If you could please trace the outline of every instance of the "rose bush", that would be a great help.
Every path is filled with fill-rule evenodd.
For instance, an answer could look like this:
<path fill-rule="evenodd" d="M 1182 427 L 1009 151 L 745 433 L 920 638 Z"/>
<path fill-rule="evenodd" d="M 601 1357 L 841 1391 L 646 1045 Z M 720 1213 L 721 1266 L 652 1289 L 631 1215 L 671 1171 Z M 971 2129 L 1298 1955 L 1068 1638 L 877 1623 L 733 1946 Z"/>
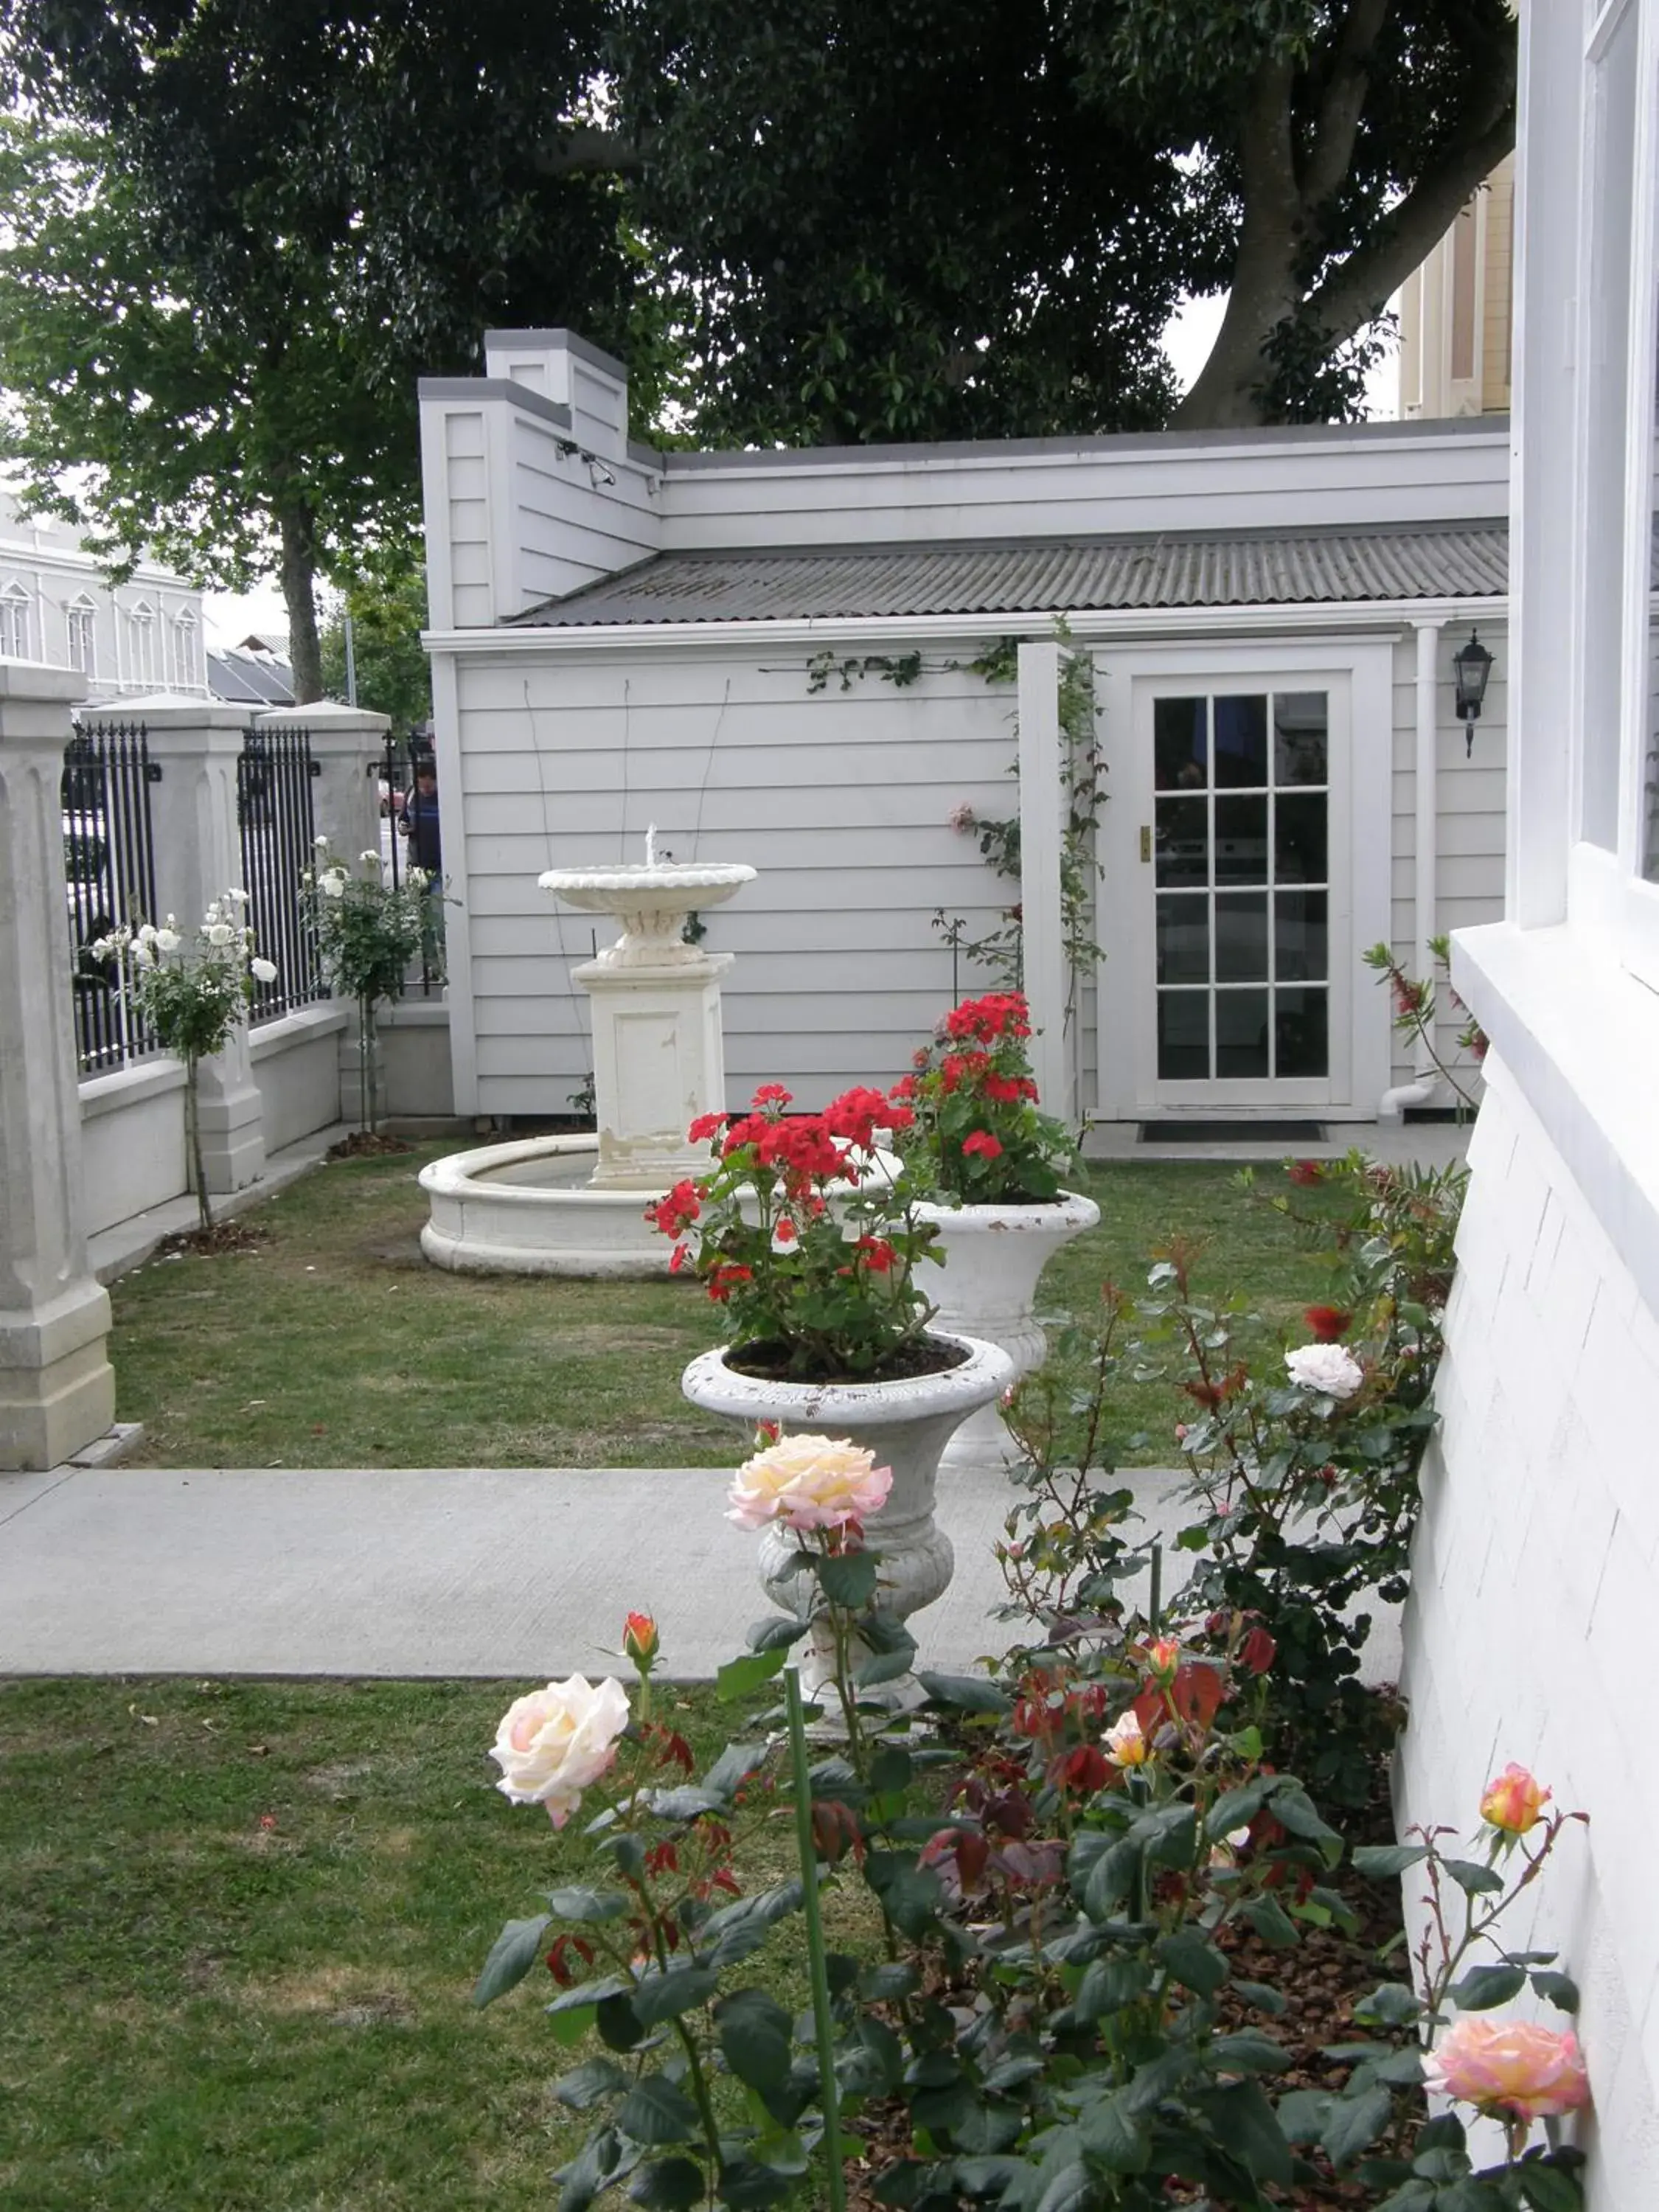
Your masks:
<path fill-rule="evenodd" d="M 333 855 L 325 837 L 316 839 L 311 865 L 301 876 L 307 902 L 307 926 L 314 938 L 323 973 L 332 991 L 357 1003 L 361 1120 L 371 1132 L 378 1124 L 380 1057 L 378 1035 L 378 1007 L 400 996 L 405 975 L 430 930 L 430 902 L 437 890 L 423 870 L 410 865 L 396 884 L 386 879 L 378 852 L 364 851 L 353 871 Z"/>
<path fill-rule="evenodd" d="M 137 1001 L 159 1045 L 185 1062 L 186 1141 L 202 1233 L 212 1228 L 201 1136 L 198 1075 L 199 1062 L 223 1050 L 234 1030 L 247 1019 L 258 985 L 276 980 L 276 965 L 255 952 L 253 933 L 242 918 L 249 896 L 238 887 L 210 903 L 199 927 L 186 936 L 170 914 L 161 927 L 143 921 L 118 927 L 89 946 L 94 959 L 116 958 L 123 988 Z"/>

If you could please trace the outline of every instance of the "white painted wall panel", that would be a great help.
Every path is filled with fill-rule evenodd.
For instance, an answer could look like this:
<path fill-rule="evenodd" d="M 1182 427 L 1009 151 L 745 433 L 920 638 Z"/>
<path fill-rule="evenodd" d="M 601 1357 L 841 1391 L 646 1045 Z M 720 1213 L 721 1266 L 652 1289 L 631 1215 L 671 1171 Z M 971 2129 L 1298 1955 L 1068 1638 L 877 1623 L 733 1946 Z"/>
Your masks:
<path fill-rule="evenodd" d="M 902 690 L 873 678 L 811 695 L 805 654 L 774 665 L 705 650 L 637 664 L 623 650 L 602 661 L 460 662 L 461 838 L 469 887 L 469 975 L 482 1113 L 559 1113 L 586 1067 L 586 1006 L 572 996 L 568 968 L 591 954 L 592 919 L 557 909 L 534 880 L 548 866 L 641 856 L 648 821 L 676 856 L 749 860 L 759 880 L 708 917 L 709 947 L 738 956 L 725 994 L 730 1102 L 744 1103 L 758 1081 L 780 1079 L 813 1104 L 845 1082 L 893 1079 L 951 1000 L 952 958 L 931 921 L 936 908 L 963 914 L 980 935 L 1012 896 L 945 817 L 960 799 L 991 814 L 1012 811 L 1013 742 L 1007 691 L 942 666 Z"/>
<path fill-rule="evenodd" d="M 1471 1153 L 1473 1182 L 1459 1237 L 1460 1266 L 1438 1393 L 1443 1426 L 1427 1467 L 1406 1633 L 1406 1688 L 1412 1712 L 1399 1763 L 1401 1824 L 1448 1821 L 1467 1831 L 1485 1781 L 1510 1759 L 1530 1766 L 1553 1790 L 1558 1807 L 1590 1811 L 1591 1826 L 1569 1833 L 1538 1889 L 1535 1923 L 1517 1923 L 1516 1941 L 1560 1952 L 1585 1992 L 1578 2024 L 1596 2099 L 1589 2202 L 1607 2207 L 1646 2203 L 1659 2163 L 1659 1921 L 1651 1910 L 1651 1838 L 1659 1818 L 1659 1783 L 1635 1747 L 1650 1735 L 1650 1624 L 1659 1604 L 1659 1467 L 1638 1413 L 1659 1394 L 1659 1323 L 1505 1066 L 1493 1061 Z"/>

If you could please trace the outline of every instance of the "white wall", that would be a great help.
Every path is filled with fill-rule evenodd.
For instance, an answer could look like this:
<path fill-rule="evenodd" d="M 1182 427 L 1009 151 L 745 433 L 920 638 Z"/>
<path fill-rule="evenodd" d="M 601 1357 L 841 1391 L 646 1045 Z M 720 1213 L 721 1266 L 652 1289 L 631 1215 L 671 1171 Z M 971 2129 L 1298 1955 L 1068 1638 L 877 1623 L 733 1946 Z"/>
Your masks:
<path fill-rule="evenodd" d="M 1589 1829 L 1571 1831 L 1507 1938 L 1516 1948 L 1557 1948 L 1585 1993 L 1579 2027 L 1596 2101 L 1592 2205 L 1621 2212 L 1653 2203 L 1659 2167 L 1659 1916 L 1654 1910 L 1652 1844 L 1659 1828 L 1659 1772 L 1652 1759 L 1652 1622 L 1659 1612 L 1659 1468 L 1650 1413 L 1659 1402 L 1659 1322 L 1505 1063 L 1494 1056 L 1469 1158 L 1474 1177 L 1458 1238 L 1460 1269 L 1447 1321 L 1450 1352 L 1440 1376 L 1441 1433 L 1429 1455 L 1406 1628 L 1405 1688 L 1411 1712 L 1399 1759 L 1400 1825 L 1449 1822 L 1468 1832 L 1485 1782 L 1511 1759 L 1530 1767 L 1553 1790 L 1556 1807 L 1590 1812 Z"/>
<path fill-rule="evenodd" d="M 1014 811 L 1012 689 L 944 669 L 936 647 L 921 683 L 900 690 L 874 677 L 810 696 L 805 651 L 690 650 L 640 659 L 621 641 L 611 654 L 462 659 L 458 689 L 463 836 L 468 911 L 451 920 L 452 1012 L 458 1031 L 456 1111 L 507 1115 L 561 1115 L 588 1066 L 586 1000 L 569 984 L 570 966 L 592 955 L 592 925 L 536 889 L 544 868 L 641 857 L 649 822 L 677 860 L 744 860 L 759 870 L 759 880 L 708 916 L 707 948 L 738 956 L 725 994 L 726 1058 L 731 1100 L 744 1103 L 758 1082 L 781 1079 L 810 1104 L 854 1081 L 892 1081 L 951 1000 L 951 954 L 930 923 L 936 908 L 967 915 L 976 935 L 1018 891 L 991 878 L 974 841 L 950 830 L 945 817 L 959 799 L 996 816 Z M 879 649 L 899 654 L 906 641 L 884 637 Z"/>
<path fill-rule="evenodd" d="M 1467 751 L 1465 726 L 1456 719 L 1453 653 L 1466 640 L 1468 624 L 1454 619 L 1442 631 L 1437 644 L 1436 782 L 1438 817 L 1434 935 L 1498 920 L 1503 912 L 1508 743 L 1507 627 L 1482 619 L 1479 626 L 1482 641 L 1495 655 L 1481 716 L 1474 725 L 1473 752 Z M 1416 651 L 1414 635 L 1408 632 L 1395 651 L 1394 680 L 1394 762 L 1391 836 L 1394 951 L 1410 973 L 1417 972 L 1419 936 L 1415 896 L 1416 817 Z M 1467 1085 L 1478 1073 L 1455 1044 L 1468 1016 L 1457 1012 L 1441 981 L 1436 1042 L 1439 1054 Z M 1413 1074 L 1411 1042 L 1397 1036 L 1394 1047 L 1394 1082 L 1404 1085 Z M 1384 994 L 1367 976 L 1358 986 Z"/>

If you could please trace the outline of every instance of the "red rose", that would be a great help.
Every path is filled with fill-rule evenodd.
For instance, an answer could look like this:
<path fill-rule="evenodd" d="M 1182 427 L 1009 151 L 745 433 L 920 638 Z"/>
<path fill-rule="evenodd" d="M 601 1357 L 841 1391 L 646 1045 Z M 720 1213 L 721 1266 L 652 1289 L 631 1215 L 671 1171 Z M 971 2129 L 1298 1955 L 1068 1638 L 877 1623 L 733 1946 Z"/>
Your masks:
<path fill-rule="evenodd" d="M 1294 1184 L 1303 1187 L 1311 1187 L 1322 1182 L 1324 1171 L 1321 1163 L 1307 1159 L 1300 1159 L 1287 1164 L 1285 1172 L 1288 1179 Z"/>
<path fill-rule="evenodd" d="M 1336 1342 L 1345 1336 L 1352 1327 L 1354 1316 L 1352 1312 L 1326 1305 L 1315 1305 L 1304 1310 L 1304 1319 L 1317 1341 L 1323 1342 Z"/>

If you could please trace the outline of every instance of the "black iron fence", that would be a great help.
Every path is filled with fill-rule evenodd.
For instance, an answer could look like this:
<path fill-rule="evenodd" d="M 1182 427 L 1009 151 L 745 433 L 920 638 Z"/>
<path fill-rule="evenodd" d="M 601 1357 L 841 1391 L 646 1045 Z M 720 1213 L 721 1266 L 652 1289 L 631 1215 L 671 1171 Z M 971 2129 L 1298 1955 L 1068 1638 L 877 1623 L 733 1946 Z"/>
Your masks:
<path fill-rule="evenodd" d="M 78 1062 L 82 1074 L 106 1073 L 159 1049 L 137 1006 L 122 988 L 118 962 L 94 955 L 92 945 L 120 924 L 157 920 L 149 791 L 161 779 L 161 765 L 149 762 L 144 726 L 121 722 L 77 723 L 65 754 L 61 793 L 69 944 Z"/>
<path fill-rule="evenodd" d="M 441 867 L 438 803 L 434 776 L 428 775 L 422 790 L 422 771 L 433 766 L 433 740 L 429 731 L 416 729 L 400 738 L 387 730 L 380 765 L 382 865 L 394 889 L 401 885 L 410 861 L 425 866 L 437 857 Z M 429 921 L 423 932 L 420 960 L 411 963 L 403 980 L 402 996 L 428 996 L 441 989 L 444 981 L 442 891 L 439 883 L 428 896 Z"/>
<path fill-rule="evenodd" d="M 311 757 L 309 733 L 302 729 L 247 729 L 238 765 L 237 803 L 243 885 L 248 895 L 247 918 L 257 952 L 275 963 L 278 973 L 274 982 L 257 986 L 250 1021 L 257 1026 L 328 996 L 309 926 L 301 877 L 313 860 L 315 831 L 312 783 L 320 767 Z"/>

